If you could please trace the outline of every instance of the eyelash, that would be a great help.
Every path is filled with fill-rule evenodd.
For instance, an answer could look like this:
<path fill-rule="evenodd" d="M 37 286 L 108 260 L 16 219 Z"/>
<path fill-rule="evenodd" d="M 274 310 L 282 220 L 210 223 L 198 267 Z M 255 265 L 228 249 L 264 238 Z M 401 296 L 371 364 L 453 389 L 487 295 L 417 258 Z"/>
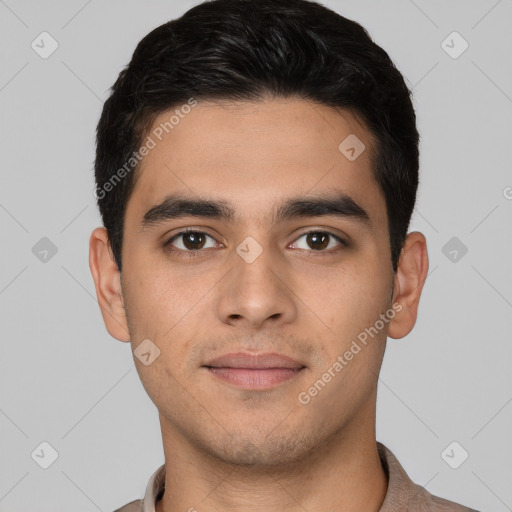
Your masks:
<path fill-rule="evenodd" d="M 187 258 L 192 258 L 200 256 L 205 249 L 191 250 L 176 249 L 172 248 L 171 243 L 182 235 L 190 233 L 195 233 L 202 234 L 214 239 L 214 237 L 205 232 L 192 228 L 188 228 L 173 235 L 163 246 L 171 253 L 181 253 Z M 309 234 L 320 233 L 326 234 L 340 243 L 344 248 L 348 247 L 348 242 L 330 231 L 318 229 L 314 229 L 302 233 L 294 240 L 297 240 Z M 312 250 L 306 250 L 306 253 L 313 252 L 320 256 L 328 255 L 336 252 L 341 249 L 320 250 L 318 251 Z"/>

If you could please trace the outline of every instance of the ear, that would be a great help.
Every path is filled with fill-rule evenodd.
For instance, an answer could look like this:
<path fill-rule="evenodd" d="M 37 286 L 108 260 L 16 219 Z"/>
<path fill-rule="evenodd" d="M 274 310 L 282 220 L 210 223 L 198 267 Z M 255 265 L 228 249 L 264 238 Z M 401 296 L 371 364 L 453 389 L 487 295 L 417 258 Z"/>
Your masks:
<path fill-rule="evenodd" d="M 125 342 L 130 341 L 130 337 L 128 327 L 122 292 L 120 272 L 113 256 L 108 238 L 107 232 L 105 228 L 96 228 L 92 233 L 90 237 L 89 248 L 89 265 L 95 284 L 96 292 L 98 301 L 105 325 L 109 333 L 118 340 Z"/>
<path fill-rule="evenodd" d="M 428 256 L 425 236 L 419 232 L 411 232 L 407 236 L 401 253 L 394 280 L 393 304 L 400 304 L 401 308 L 396 314 L 390 322 L 388 333 L 389 337 L 397 339 L 406 336 L 412 329 L 415 325 L 420 297 L 428 272 Z"/>

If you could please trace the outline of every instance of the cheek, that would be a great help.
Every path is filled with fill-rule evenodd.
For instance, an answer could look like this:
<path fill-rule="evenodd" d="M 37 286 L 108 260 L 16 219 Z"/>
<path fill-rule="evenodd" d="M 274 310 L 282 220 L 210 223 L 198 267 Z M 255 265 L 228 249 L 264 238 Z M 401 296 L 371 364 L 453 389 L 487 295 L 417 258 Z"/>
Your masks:
<path fill-rule="evenodd" d="M 162 366 L 170 368 L 179 374 L 185 370 L 176 361 L 187 361 L 188 357 L 201 335 L 201 327 L 207 317 L 212 312 L 211 299 L 208 293 L 219 279 L 214 274 L 205 275 L 197 273 L 194 275 L 161 263 L 143 267 L 136 277 L 132 274 L 131 282 L 127 286 L 130 317 L 130 322 L 137 337 L 137 344 L 145 338 L 151 339 L 160 349 L 160 355 L 158 359 Z"/>
<path fill-rule="evenodd" d="M 355 264 L 338 269 L 333 269 L 329 276 L 320 281 L 310 282 L 309 277 L 304 280 L 299 296 L 309 297 L 305 301 L 314 313 L 328 324 L 335 333 L 346 334 L 354 328 L 365 328 L 369 323 L 373 324 L 387 304 L 390 294 L 390 287 L 387 276 L 383 271 L 376 266 Z"/>
<path fill-rule="evenodd" d="M 131 284 L 131 299 L 138 304 L 138 309 L 155 320 L 161 319 L 167 324 L 172 322 L 186 314 L 205 292 L 206 283 L 203 278 L 186 275 L 179 267 L 161 261 L 143 261 L 139 266 L 133 276 Z"/>

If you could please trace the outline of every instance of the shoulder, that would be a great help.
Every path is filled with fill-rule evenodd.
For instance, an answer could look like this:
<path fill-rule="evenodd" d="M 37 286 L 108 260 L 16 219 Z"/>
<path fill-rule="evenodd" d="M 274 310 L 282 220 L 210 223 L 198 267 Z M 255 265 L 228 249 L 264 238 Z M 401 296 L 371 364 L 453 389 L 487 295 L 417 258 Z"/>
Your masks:
<path fill-rule="evenodd" d="M 391 450 L 380 442 L 377 443 L 379 454 L 383 467 L 388 477 L 388 489 L 380 512 L 473 512 L 479 512 L 465 506 L 431 494 L 424 487 L 413 482 Z"/>
<path fill-rule="evenodd" d="M 140 500 L 135 500 L 127 504 L 122 507 L 115 510 L 114 512 L 143 512 L 143 500 L 138 499 Z"/>
<path fill-rule="evenodd" d="M 421 512 L 479 512 L 474 509 L 467 507 L 463 505 L 431 494 L 423 487 L 417 484 L 414 484 L 410 491 L 409 500 L 409 504 L 410 510 Z"/>

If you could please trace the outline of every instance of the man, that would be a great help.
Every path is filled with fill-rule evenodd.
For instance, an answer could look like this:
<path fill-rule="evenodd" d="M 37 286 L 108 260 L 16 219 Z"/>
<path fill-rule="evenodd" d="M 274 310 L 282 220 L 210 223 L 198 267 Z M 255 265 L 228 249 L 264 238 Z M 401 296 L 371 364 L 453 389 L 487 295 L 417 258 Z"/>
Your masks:
<path fill-rule="evenodd" d="M 197 5 L 180 18 L 151 31 L 139 44 L 128 67 L 121 72 L 104 107 L 97 131 L 96 193 L 105 228 L 97 228 L 90 237 L 90 265 L 102 314 L 109 333 L 118 340 L 130 342 L 143 386 L 158 409 L 166 461 L 150 478 L 145 497 L 118 509 L 123 512 L 230 511 L 467 511 L 471 509 L 433 495 L 412 482 L 390 450 L 375 438 L 377 382 L 388 336 L 401 339 L 413 329 L 428 268 L 426 240 L 420 232 L 407 233 L 418 186 L 418 134 L 408 88 L 384 50 L 377 46 L 361 26 L 316 3 L 299 0 L 215 0 Z"/>

